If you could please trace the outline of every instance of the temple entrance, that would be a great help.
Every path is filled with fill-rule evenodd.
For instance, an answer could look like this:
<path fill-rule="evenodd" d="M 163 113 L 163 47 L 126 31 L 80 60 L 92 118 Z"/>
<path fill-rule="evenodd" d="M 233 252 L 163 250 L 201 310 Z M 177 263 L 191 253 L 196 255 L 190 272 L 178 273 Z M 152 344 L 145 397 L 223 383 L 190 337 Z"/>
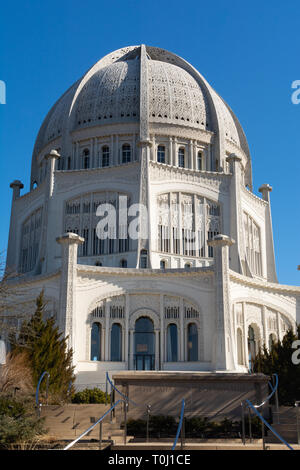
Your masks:
<path fill-rule="evenodd" d="M 155 339 L 153 322 L 147 317 L 141 317 L 136 321 L 135 326 L 135 332 L 134 337 L 135 341 L 134 354 L 134 366 L 135 370 L 155 370 Z"/>

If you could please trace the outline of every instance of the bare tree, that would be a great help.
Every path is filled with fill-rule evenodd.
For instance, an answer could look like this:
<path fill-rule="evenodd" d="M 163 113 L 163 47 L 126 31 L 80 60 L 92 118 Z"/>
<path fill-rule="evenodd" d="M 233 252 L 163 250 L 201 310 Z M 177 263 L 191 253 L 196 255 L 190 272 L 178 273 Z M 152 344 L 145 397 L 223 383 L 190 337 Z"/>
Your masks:
<path fill-rule="evenodd" d="M 24 275 L 20 274 L 13 270 L 6 267 L 4 253 L 0 253 L 0 339 L 4 339 L 12 343 L 17 338 L 20 327 L 25 318 L 29 318 L 34 312 L 34 302 L 28 300 L 29 284 Z"/>

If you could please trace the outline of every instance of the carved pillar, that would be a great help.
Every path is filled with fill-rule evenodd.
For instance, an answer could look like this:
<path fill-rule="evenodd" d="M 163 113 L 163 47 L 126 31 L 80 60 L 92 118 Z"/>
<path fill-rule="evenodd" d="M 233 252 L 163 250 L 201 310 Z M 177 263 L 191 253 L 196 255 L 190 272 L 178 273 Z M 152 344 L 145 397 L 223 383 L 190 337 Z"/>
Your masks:
<path fill-rule="evenodd" d="M 130 329 L 129 331 L 130 341 L 130 351 L 129 356 L 130 354 L 129 363 L 129 369 L 132 370 L 134 369 L 134 329 Z"/>
<path fill-rule="evenodd" d="M 248 345 L 248 331 L 246 317 L 246 309 L 245 302 L 242 302 L 242 306 L 243 324 L 243 334 L 244 344 L 243 342 L 244 350 L 244 364 L 247 368 L 248 369 Z"/>
<path fill-rule="evenodd" d="M 180 313 L 179 311 L 180 319 L 180 355 L 179 360 L 183 362 L 185 361 L 185 344 L 184 337 L 185 339 L 184 326 L 184 311 L 183 298 L 180 298 Z"/>
<path fill-rule="evenodd" d="M 17 221 L 18 215 L 16 208 L 15 202 L 20 196 L 20 190 L 24 187 L 21 181 L 15 180 L 9 185 L 13 190 L 12 204 L 11 209 L 10 225 L 9 234 L 9 240 L 7 254 L 6 267 L 17 271 L 18 259 L 19 252 L 18 247 L 17 236 L 17 232 L 15 229 L 17 225 Z"/>
<path fill-rule="evenodd" d="M 128 293 L 125 296 L 125 357 L 126 369 L 130 368 L 129 367 L 129 300 L 130 302 Z"/>
<path fill-rule="evenodd" d="M 266 346 L 267 348 L 268 346 L 267 329 L 266 311 L 267 310 L 265 305 L 263 305 L 262 310 L 262 316 L 263 334 L 263 341 Z"/>
<path fill-rule="evenodd" d="M 56 160 L 60 158 L 60 154 L 55 150 L 51 150 L 51 152 L 45 156 L 48 167 L 45 197 L 44 207 L 43 208 L 42 229 L 40 247 L 38 260 L 37 267 L 38 272 L 42 272 L 43 273 L 47 271 L 47 266 L 49 254 L 47 248 L 52 244 L 52 240 L 54 240 L 53 223 L 51 225 L 52 215 L 55 210 L 55 201 L 53 204 L 53 196 L 55 181 L 55 170 Z"/>
<path fill-rule="evenodd" d="M 105 361 L 109 361 L 110 359 L 110 353 L 109 348 L 110 340 L 109 342 L 110 328 L 110 313 L 111 299 L 106 299 L 105 304 Z"/>
<path fill-rule="evenodd" d="M 159 329 L 156 329 L 155 332 L 155 370 L 159 370 L 159 336 Z"/>
<path fill-rule="evenodd" d="M 245 258 L 243 227 L 243 220 L 241 206 L 241 158 L 234 154 L 233 154 L 226 158 L 226 160 L 229 164 L 232 175 L 230 190 L 230 198 L 231 202 L 230 211 L 230 233 L 237 243 L 230 249 L 230 257 L 231 259 L 230 264 L 232 269 L 245 275 L 249 275 L 243 267 L 242 262 Z"/>
<path fill-rule="evenodd" d="M 216 370 L 234 370 L 233 349 L 233 336 L 230 306 L 229 263 L 229 247 L 235 242 L 226 235 L 218 235 L 207 243 L 214 247 L 215 293 L 215 332 L 213 342 L 214 349 L 213 352 L 213 360 Z"/>
<path fill-rule="evenodd" d="M 161 368 L 163 371 L 163 364 L 165 360 L 165 344 L 164 325 L 164 297 L 162 293 L 160 296 L 160 335 L 161 341 L 160 348 Z"/>
<path fill-rule="evenodd" d="M 263 199 L 268 203 L 266 210 L 266 242 L 265 246 L 266 254 L 266 263 L 263 262 L 263 275 L 266 276 L 268 281 L 276 283 L 278 282 L 276 271 L 275 259 L 274 244 L 273 237 L 272 220 L 271 213 L 270 192 L 272 191 L 272 187 L 268 184 L 264 184 L 258 189 L 262 194 Z"/>
<path fill-rule="evenodd" d="M 61 269 L 59 303 L 59 311 L 58 315 L 59 327 L 65 337 L 68 336 L 68 347 L 73 349 L 73 361 L 76 365 L 76 344 L 75 340 L 76 336 L 76 290 L 77 268 L 77 256 L 78 246 L 84 242 L 84 238 L 72 233 L 67 233 L 55 240 L 61 245 L 62 256 L 61 257 L 62 262 Z"/>

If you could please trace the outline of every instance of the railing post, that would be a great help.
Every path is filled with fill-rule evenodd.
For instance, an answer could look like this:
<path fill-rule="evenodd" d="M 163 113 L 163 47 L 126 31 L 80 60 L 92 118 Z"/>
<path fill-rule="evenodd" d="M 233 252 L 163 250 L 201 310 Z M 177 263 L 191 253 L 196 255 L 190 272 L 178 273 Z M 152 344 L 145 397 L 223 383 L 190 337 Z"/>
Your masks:
<path fill-rule="evenodd" d="M 149 440 L 149 424 L 151 408 L 151 405 L 147 405 L 147 414 L 146 431 L 146 442 L 150 441 Z"/>
<path fill-rule="evenodd" d="M 296 419 L 297 433 L 297 437 L 298 445 L 300 445 L 300 425 L 299 412 L 299 408 L 300 402 L 298 401 L 295 402 L 296 412 Z"/>
<path fill-rule="evenodd" d="M 248 413 L 249 427 L 249 431 L 250 443 L 252 443 L 252 430 L 251 415 L 251 411 L 249 407 L 248 409 Z"/>
<path fill-rule="evenodd" d="M 111 385 L 110 398 L 110 408 L 112 408 L 113 396 L 113 389 Z M 113 414 L 113 410 L 111 410 L 110 417 L 110 421 L 112 424 Z"/>
<path fill-rule="evenodd" d="M 242 442 L 244 446 L 245 444 L 245 415 L 244 404 L 242 401 L 241 405 L 242 417 Z"/>
<path fill-rule="evenodd" d="M 128 406 L 127 402 L 124 402 L 124 445 L 126 445 L 127 435 L 127 406 Z"/>
<path fill-rule="evenodd" d="M 102 443 L 103 435 L 102 430 L 103 432 L 102 425 L 102 420 L 100 423 L 99 438 L 99 450 L 102 450 Z"/>
<path fill-rule="evenodd" d="M 183 450 L 185 442 L 185 417 L 183 417 L 183 419 L 181 431 L 181 449 Z"/>
<path fill-rule="evenodd" d="M 262 425 L 262 438 L 263 450 L 266 450 L 265 441 L 265 426 L 263 421 L 261 421 Z"/>
<path fill-rule="evenodd" d="M 107 405 L 108 391 L 108 382 L 107 377 L 107 373 L 106 371 L 106 375 L 105 390 L 105 405 Z"/>
<path fill-rule="evenodd" d="M 280 422 L 279 415 L 279 407 L 278 392 L 278 388 L 277 386 L 275 393 L 275 403 L 277 419 L 277 424 L 281 423 Z M 276 384 L 276 382 L 274 383 L 275 376 L 273 374 L 272 379 L 272 380 L 274 387 Z"/>

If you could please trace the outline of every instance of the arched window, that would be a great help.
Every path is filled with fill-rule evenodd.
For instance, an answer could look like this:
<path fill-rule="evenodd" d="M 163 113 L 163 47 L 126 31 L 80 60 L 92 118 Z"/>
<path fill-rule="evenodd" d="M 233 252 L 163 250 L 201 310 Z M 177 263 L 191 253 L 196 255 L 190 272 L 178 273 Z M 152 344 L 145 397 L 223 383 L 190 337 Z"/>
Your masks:
<path fill-rule="evenodd" d="M 165 146 L 159 145 L 157 148 L 157 162 L 160 163 L 165 163 Z"/>
<path fill-rule="evenodd" d="M 109 165 L 109 147 L 107 146 L 103 146 L 102 149 L 102 167 L 108 167 Z"/>
<path fill-rule="evenodd" d="M 178 358 L 178 336 L 177 325 L 175 324 L 170 324 L 167 329 L 167 361 L 170 362 L 177 362 Z"/>
<path fill-rule="evenodd" d="M 122 259 L 120 262 L 120 267 L 123 268 L 127 268 L 127 260 L 126 259 Z"/>
<path fill-rule="evenodd" d="M 203 170 L 203 156 L 202 152 L 199 151 L 197 157 L 197 168 L 199 171 Z"/>
<path fill-rule="evenodd" d="M 254 360 L 257 352 L 256 336 L 255 335 L 254 328 L 250 325 L 248 329 L 248 345 L 249 363 L 249 367 L 252 372 Z"/>
<path fill-rule="evenodd" d="M 270 334 L 269 337 L 269 351 L 271 351 L 274 344 L 275 344 L 276 340 L 276 336 L 274 334 Z"/>
<path fill-rule="evenodd" d="M 186 263 L 184 267 L 186 268 L 184 269 L 190 269 L 191 268 L 191 264 L 190 263 Z"/>
<path fill-rule="evenodd" d="M 140 255 L 140 267 L 143 268 L 143 269 L 148 267 L 148 254 L 147 250 L 141 250 Z"/>
<path fill-rule="evenodd" d="M 122 361 L 122 330 L 121 325 L 115 323 L 112 325 L 111 334 L 111 361 Z"/>
<path fill-rule="evenodd" d="M 96 322 L 95 321 L 92 325 L 91 334 L 91 355 L 90 359 L 93 361 L 100 361 L 101 359 L 101 324 Z"/>
<path fill-rule="evenodd" d="M 160 269 L 166 269 L 166 261 L 165 260 L 161 260 L 160 263 Z"/>
<path fill-rule="evenodd" d="M 134 348 L 135 354 L 135 366 L 136 370 L 153 370 L 155 365 L 155 342 L 154 327 L 153 323 L 150 318 L 146 317 L 140 317 L 135 324 L 135 335 L 134 333 L 135 344 Z"/>
<path fill-rule="evenodd" d="M 84 149 L 82 157 L 82 169 L 86 169 L 90 168 L 90 151 L 88 149 Z"/>
<path fill-rule="evenodd" d="M 243 365 L 244 364 L 243 357 L 243 345 L 242 332 L 240 328 L 238 328 L 237 331 L 237 353 L 238 363 L 239 365 Z"/>
<path fill-rule="evenodd" d="M 179 148 L 178 153 L 178 166 L 184 168 L 185 166 L 185 149 L 183 148 Z"/>
<path fill-rule="evenodd" d="M 122 163 L 127 163 L 131 161 L 131 148 L 129 144 L 123 144 L 122 149 Z"/>
<path fill-rule="evenodd" d="M 195 323 L 190 323 L 188 326 L 187 336 L 188 335 L 187 339 L 188 357 L 188 361 L 197 361 L 198 359 L 198 334 L 197 327 Z"/>

